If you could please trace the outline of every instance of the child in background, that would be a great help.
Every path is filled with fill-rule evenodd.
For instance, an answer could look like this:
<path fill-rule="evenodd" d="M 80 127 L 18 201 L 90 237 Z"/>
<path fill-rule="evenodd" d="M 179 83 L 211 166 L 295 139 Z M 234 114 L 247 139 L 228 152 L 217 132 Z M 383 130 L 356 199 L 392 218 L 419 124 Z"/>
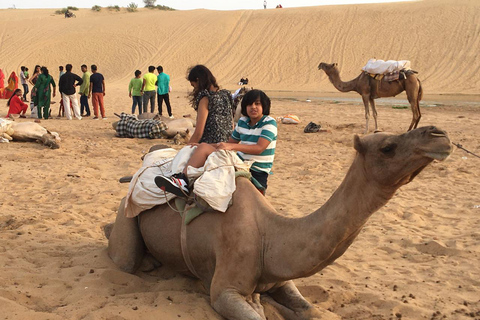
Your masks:
<path fill-rule="evenodd" d="M 132 114 L 135 114 L 135 109 L 138 104 L 139 114 L 142 114 L 143 110 L 142 105 L 142 94 L 141 89 L 142 91 L 143 80 L 141 77 L 141 71 L 136 69 L 135 74 L 135 78 L 132 78 L 129 84 L 129 97 L 131 97 L 133 101 L 132 106 Z"/>
<path fill-rule="evenodd" d="M 213 152 L 217 150 L 233 150 L 237 151 L 237 155 L 243 160 L 253 160 L 254 162 L 250 169 L 252 175 L 262 186 L 266 191 L 268 177 L 272 167 L 275 153 L 277 134 L 277 124 L 274 118 L 269 116 L 271 102 L 267 95 L 261 90 L 252 90 L 246 93 L 241 103 L 241 109 L 243 117 L 240 118 L 228 142 L 222 142 L 214 144 L 209 144 L 203 143 L 199 145 L 187 163 L 182 173 L 170 177 L 162 176 L 157 176 L 154 181 L 160 189 L 173 193 L 178 196 L 184 196 L 189 195 L 187 171 L 188 165 L 197 168 L 203 166 L 208 156 Z"/>

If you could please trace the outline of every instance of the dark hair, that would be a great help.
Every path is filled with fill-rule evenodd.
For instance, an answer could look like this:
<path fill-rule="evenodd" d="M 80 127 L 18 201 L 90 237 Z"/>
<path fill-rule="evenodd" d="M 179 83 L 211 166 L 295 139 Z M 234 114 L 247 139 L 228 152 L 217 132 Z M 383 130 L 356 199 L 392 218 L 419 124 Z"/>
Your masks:
<path fill-rule="evenodd" d="M 242 115 L 247 116 L 248 116 L 247 111 L 247 109 L 246 111 L 248 105 L 252 105 L 255 101 L 260 100 L 260 102 L 262 106 L 262 114 L 265 115 L 269 115 L 270 113 L 271 100 L 270 99 L 263 91 L 255 89 L 248 91 L 244 96 L 241 102 L 241 111 Z"/>
<path fill-rule="evenodd" d="M 149 72 L 153 72 L 155 69 L 155 67 L 153 66 L 149 66 L 148 69 Z"/>
<path fill-rule="evenodd" d="M 13 97 L 19 92 L 21 92 L 21 89 L 16 89 L 13 93 L 11 97 L 9 99 L 7 103 L 7 106 L 10 106 L 10 102 Z"/>
<path fill-rule="evenodd" d="M 135 77 L 138 77 L 141 73 L 141 71 L 140 70 L 136 70 L 135 73 Z"/>
<path fill-rule="evenodd" d="M 97 70 L 97 66 L 93 64 L 91 65 L 91 69 L 96 71 Z"/>
<path fill-rule="evenodd" d="M 158 66 L 157 69 L 158 73 L 162 73 L 163 71 L 163 67 L 162 66 Z"/>
<path fill-rule="evenodd" d="M 41 66 L 39 65 L 35 65 L 34 71 L 34 75 L 37 71 L 37 68 L 41 68 Z"/>
<path fill-rule="evenodd" d="M 42 68 L 41 66 L 41 73 L 45 75 L 46 76 L 50 75 L 49 74 L 49 72 L 47 68 L 48 67 L 43 66 Z"/>
<path fill-rule="evenodd" d="M 59 66 L 59 70 L 62 71 L 64 70 L 64 67 L 63 66 Z"/>
<path fill-rule="evenodd" d="M 25 67 L 25 71 L 28 71 L 29 70 L 28 67 Z"/>
<path fill-rule="evenodd" d="M 71 64 L 67 64 L 66 66 L 66 70 L 67 72 L 71 72 L 72 69 L 72 65 Z"/>
<path fill-rule="evenodd" d="M 87 68 L 87 65 L 86 64 L 82 64 L 81 67 L 82 68 Z"/>
<path fill-rule="evenodd" d="M 211 86 L 216 87 L 214 88 L 219 89 L 216 79 L 211 72 L 206 66 L 202 65 L 197 65 L 188 69 L 187 80 L 193 82 L 198 82 L 198 87 L 190 94 L 191 98 L 191 102 L 194 109 L 196 110 L 198 107 L 196 104 L 196 99 L 201 91 L 205 90 L 209 90 Z"/>
<path fill-rule="evenodd" d="M 25 66 L 21 66 L 21 71 L 25 71 Z"/>

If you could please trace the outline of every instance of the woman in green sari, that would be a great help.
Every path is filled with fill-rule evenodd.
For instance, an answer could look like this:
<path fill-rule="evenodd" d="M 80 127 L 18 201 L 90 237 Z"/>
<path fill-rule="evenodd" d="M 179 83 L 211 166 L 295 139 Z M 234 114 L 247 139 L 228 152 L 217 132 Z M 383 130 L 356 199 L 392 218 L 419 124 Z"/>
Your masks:
<path fill-rule="evenodd" d="M 35 105 L 37 106 L 38 118 L 41 119 L 43 114 L 43 119 L 48 119 L 50 114 L 51 87 L 53 87 L 53 98 L 56 94 L 56 85 L 53 78 L 49 73 L 48 69 L 45 67 L 41 67 L 41 74 L 39 75 L 35 84 L 36 93 L 35 100 Z"/>

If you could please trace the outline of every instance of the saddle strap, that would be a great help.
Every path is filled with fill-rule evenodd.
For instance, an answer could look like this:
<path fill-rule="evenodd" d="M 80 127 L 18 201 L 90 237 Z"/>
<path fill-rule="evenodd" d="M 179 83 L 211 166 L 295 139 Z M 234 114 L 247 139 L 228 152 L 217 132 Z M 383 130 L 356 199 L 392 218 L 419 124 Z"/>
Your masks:
<path fill-rule="evenodd" d="M 185 220 L 187 216 L 186 211 L 186 209 L 184 209 L 182 217 L 181 232 L 181 249 L 184 261 L 188 268 L 191 273 L 196 277 L 200 279 L 200 278 L 196 272 L 189 255 L 187 245 L 187 225 Z"/>

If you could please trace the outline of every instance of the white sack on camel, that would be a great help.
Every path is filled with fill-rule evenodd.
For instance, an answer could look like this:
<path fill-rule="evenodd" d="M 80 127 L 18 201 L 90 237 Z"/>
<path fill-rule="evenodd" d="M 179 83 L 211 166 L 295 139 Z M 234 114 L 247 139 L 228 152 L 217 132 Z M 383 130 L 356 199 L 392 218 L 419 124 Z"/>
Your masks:
<path fill-rule="evenodd" d="M 383 61 L 385 60 L 370 59 L 367 63 L 362 69 L 362 70 L 372 74 L 385 74 L 404 69 L 410 69 L 410 65 L 411 65 L 409 60 L 403 60 L 397 61 L 393 60 Z"/>
<path fill-rule="evenodd" d="M 176 173 L 182 172 L 191 155 L 197 147 L 186 146 L 178 152 L 172 148 L 157 150 L 145 155 L 142 166 L 135 174 L 130 183 L 125 203 L 125 216 L 131 218 L 135 217 L 143 211 L 153 208 L 154 206 L 164 204 L 174 198 L 175 195 L 161 190 L 154 182 L 154 178 L 159 175 L 170 176 Z M 200 168 L 188 167 L 187 172 L 190 179 L 197 179 L 194 184 L 193 192 L 204 200 L 214 209 L 223 212 L 227 210 L 229 204 L 233 193 L 236 189 L 235 180 L 235 170 L 240 170 L 249 171 L 249 165 L 245 163 L 238 157 L 234 151 L 221 150 L 211 154 L 207 159 L 204 166 Z"/>

